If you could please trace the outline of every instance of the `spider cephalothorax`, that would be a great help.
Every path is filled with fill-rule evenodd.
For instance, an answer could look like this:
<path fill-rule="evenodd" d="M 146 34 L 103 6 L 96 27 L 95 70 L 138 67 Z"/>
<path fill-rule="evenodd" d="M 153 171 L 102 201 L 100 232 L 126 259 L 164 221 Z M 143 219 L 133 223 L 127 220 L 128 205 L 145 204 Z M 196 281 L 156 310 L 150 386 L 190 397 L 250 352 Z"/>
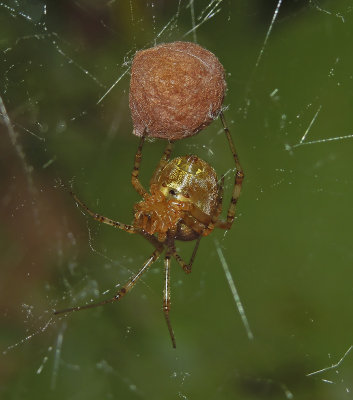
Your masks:
<path fill-rule="evenodd" d="M 183 217 L 185 211 L 189 211 L 192 205 L 188 202 L 180 201 L 172 198 L 168 198 L 159 188 L 157 185 L 153 184 L 150 188 L 151 194 L 146 194 L 143 201 L 138 202 L 134 207 L 135 215 L 133 226 L 144 231 L 151 235 L 156 233 L 159 241 L 162 242 L 165 240 L 167 232 L 176 227 L 178 223 Z"/>

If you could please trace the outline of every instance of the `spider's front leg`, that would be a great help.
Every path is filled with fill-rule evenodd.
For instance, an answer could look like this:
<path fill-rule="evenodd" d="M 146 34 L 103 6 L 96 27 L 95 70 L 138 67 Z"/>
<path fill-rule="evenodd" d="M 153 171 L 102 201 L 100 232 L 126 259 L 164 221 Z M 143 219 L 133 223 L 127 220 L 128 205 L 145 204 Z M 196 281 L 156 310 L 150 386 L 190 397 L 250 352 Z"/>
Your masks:
<path fill-rule="evenodd" d="M 143 186 L 139 180 L 139 173 L 142 157 L 142 151 L 145 139 L 147 135 L 146 130 L 141 138 L 137 151 L 135 155 L 134 166 L 131 177 L 131 181 L 133 186 L 138 193 L 143 197 L 147 193 Z M 152 177 L 151 181 L 153 181 L 155 176 L 159 176 L 158 175 L 169 161 L 172 149 L 172 142 L 168 141 L 162 156 L 156 168 Z"/>
<path fill-rule="evenodd" d="M 163 153 L 161 158 L 154 172 L 152 177 L 151 182 L 154 182 L 156 177 L 159 175 L 168 162 L 169 161 L 173 145 L 173 142 L 169 141 L 168 142 Z"/>

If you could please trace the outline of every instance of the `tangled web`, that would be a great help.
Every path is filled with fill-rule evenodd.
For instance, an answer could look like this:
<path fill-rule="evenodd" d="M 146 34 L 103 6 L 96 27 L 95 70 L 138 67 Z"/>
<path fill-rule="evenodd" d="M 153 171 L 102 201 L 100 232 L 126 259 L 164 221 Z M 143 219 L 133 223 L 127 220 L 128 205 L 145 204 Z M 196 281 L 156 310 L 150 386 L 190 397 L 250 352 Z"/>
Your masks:
<path fill-rule="evenodd" d="M 205 0 L 146 1 L 78 1 L 9 0 L 0 3 L 1 56 L 0 95 L 1 185 L 1 265 L 0 292 L 2 315 L 1 398 L 18 398 L 23 391 L 35 399 L 39 387 L 50 391 L 50 398 L 113 398 L 124 395 L 133 398 L 187 398 L 296 398 L 310 394 L 312 398 L 348 398 L 352 388 L 352 331 L 350 274 L 353 257 L 350 219 L 353 176 L 350 166 L 353 143 L 351 104 L 353 66 L 350 45 L 353 30 L 351 1 L 245 1 Z M 115 293 L 140 266 L 151 250 L 147 243 L 84 218 L 68 196 L 66 187 L 71 185 L 93 210 L 126 223 L 131 223 L 133 205 L 138 199 L 129 182 L 137 140 L 130 132 L 132 127 L 128 106 L 128 91 L 131 62 L 137 50 L 176 40 L 196 42 L 214 52 L 225 67 L 228 88 L 224 111 L 246 174 L 235 225 L 229 233 L 216 232 L 201 245 L 192 274 L 185 276 L 175 267 L 172 272 L 172 318 L 178 340 L 178 350 L 171 349 L 161 310 L 163 266 L 159 263 L 122 304 L 59 318 L 53 317 L 53 309 L 96 301 Z M 218 120 L 203 132 L 176 145 L 175 154 L 196 153 L 226 177 L 225 200 L 230 198 L 235 170 Z M 146 145 L 141 174 L 146 186 L 164 145 L 155 141 Z M 76 387 L 79 380 L 87 382 L 87 387 Z M 181 251 L 188 253 L 190 247 L 180 244 Z"/>

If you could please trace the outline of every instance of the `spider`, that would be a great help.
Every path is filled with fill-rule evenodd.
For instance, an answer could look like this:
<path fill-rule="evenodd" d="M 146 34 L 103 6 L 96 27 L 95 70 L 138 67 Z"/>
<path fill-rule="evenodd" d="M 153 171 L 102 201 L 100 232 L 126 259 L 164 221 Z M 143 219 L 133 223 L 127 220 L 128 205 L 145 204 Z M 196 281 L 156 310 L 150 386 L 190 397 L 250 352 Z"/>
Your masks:
<path fill-rule="evenodd" d="M 214 169 L 206 162 L 194 155 L 189 155 L 170 159 L 173 142 L 169 141 L 150 182 L 150 192 L 146 191 L 139 179 L 139 173 L 142 156 L 142 150 L 146 135 L 142 135 L 135 157 L 131 179 L 132 185 L 143 199 L 134 206 L 134 220 L 131 226 L 105 217 L 92 211 L 71 191 L 70 192 L 78 206 L 99 222 L 121 229 L 131 234 L 138 233 L 151 243 L 155 248 L 152 254 L 142 266 L 114 296 L 96 303 L 83 305 L 56 311 L 55 314 L 69 313 L 99 306 L 121 300 L 134 286 L 141 277 L 160 256 L 164 251 L 165 281 L 163 293 L 163 310 L 173 347 L 177 346 L 169 316 L 170 308 L 170 280 L 171 258 L 174 258 L 186 274 L 190 273 L 201 238 L 210 234 L 214 228 L 230 229 L 234 221 L 237 201 L 240 194 L 244 174 L 239 161 L 231 135 L 221 111 L 220 118 L 235 162 L 236 172 L 232 198 L 228 209 L 226 221 L 219 219 L 222 208 L 224 176 L 219 180 Z M 189 263 L 185 262 L 176 250 L 175 240 L 186 241 L 196 241 Z"/>

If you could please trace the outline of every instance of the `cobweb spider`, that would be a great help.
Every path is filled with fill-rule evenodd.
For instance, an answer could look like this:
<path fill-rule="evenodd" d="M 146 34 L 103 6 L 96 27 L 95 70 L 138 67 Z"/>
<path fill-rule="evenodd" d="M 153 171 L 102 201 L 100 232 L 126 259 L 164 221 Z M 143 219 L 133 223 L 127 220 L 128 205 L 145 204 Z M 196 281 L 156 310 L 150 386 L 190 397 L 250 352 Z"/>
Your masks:
<path fill-rule="evenodd" d="M 150 193 L 145 190 L 139 180 L 139 172 L 145 135 L 141 137 L 135 157 L 131 180 L 133 186 L 143 199 L 134 206 L 134 220 L 132 225 L 123 224 L 93 212 L 71 192 L 77 205 L 99 222 L 121 229 L 129 233 L 138 233 L 150 242 L 155 248 L 152 254 L 145 262 L 137 273 L 133 275 L 123 287 L 111 298 L 92 304 L 83 305 L 56 311 L 55 314 L 69 313 L 99 306 L 121 300 L 134 286 L 141 277 L 160 256 L 164 251 L 165 281 L 163 296 L 163 310 L 173 347 L 177 347 L 169 316 L 170 306 L 170 278 L 171 258 L 174 258 L 186 273 L 190 273 L 201 238 L 210 234 L 214 228 L 230 229 L 234 221 L 237 201 L 239 197 L 244 175 L 228 128 L 222 111 L 220 117 L 233 157 L 236 168 L 235 181 L 231 201 L 228 209 L 226 221 L 218 219 L 222 209 L 223 187 L 224 177 L 219 181 L 213 168 L 206 162 L 194 155 L 182 156 L 170 160 L 172 142 L 168 143 L 150 182 Z M 176 250 L 175 240 L 186 241 L 196 240 L 189 264 L 185 262 Z"/>

